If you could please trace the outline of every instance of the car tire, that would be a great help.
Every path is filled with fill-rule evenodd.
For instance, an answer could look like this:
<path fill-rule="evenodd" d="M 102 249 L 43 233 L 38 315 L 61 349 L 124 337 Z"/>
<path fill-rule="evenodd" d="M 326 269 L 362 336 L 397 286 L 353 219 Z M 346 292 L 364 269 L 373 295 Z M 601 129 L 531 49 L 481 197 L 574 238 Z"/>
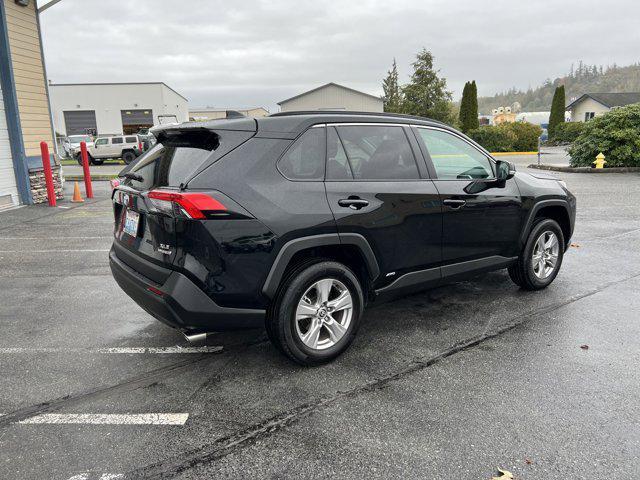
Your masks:
<path fill-rule="evenodd" d="M 292 270 L 285 278 L 267 313 L 266 324 L 267 335 L 278 350 L 297 363 L 307 366 L 319 365 L 333 360 L 347 349 L 353 340 L 358 329 L 364 305 L 364 298 L 360 282 L 349 268 L 339 262 L 322 260 L 315 263 L 305 263 Z"/>
<path fill-rule="evenodd" d="M 562 230 L 555 220 L 542 218 L 534 222 L 524 247 L 516 263 L 507 268 L 509 275 L 513 282 L 525 290 L 537 290 L 544 289 L 554 281 L 562 265 L 564 249 L 564 238 Z"/>
<path fill-rule="evenodd" d="M 103 164 L 105 160 L 101 159 L 97 159 L 89 155 L 89 161 L 92 165 L 99 166 Z"/>
<path fill-rule="evenodd" d="M 126 165 L 130 164 L 134 159 L 135 161 L 136 156 L 133 151 L 127 151 L 122 153 L 122 158 Z"/>

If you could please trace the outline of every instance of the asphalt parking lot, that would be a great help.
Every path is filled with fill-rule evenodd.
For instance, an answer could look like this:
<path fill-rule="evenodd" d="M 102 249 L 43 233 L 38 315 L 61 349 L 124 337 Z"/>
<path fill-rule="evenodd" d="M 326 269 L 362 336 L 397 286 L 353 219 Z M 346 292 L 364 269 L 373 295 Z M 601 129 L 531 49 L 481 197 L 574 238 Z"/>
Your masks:
<path fill-rule="evenodd" d="M 180 335 L 150 317 L 118 288 L 107 267 L 113 217 L 106 182 L 94 183 L 95 201 L 53 209 L 34 205 L 0 214 L 0 479 L 223 478 L 425 478 L 490 479 L 498 467 L 511 471 L 517 479 L 624 479 L 640 477 L 640 294 L 640 174 L 561 174 L 578 199 L 577 228 L 558 279 L 543 292 L 519 292 L 504 270 L 371 308 L 352 347 L 334 363 L 311 370 L 295 366 L 275 351 L 262 331 L 211 335 L 206 349 L 192 349 Z"/>

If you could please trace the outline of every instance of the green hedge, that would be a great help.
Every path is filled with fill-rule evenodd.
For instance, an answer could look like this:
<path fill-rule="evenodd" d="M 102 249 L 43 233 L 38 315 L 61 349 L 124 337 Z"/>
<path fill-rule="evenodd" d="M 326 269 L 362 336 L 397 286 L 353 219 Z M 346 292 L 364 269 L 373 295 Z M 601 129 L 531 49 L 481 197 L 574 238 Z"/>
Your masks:
<path fill-rule="evenodd" d="M 556 125 L 554 136 L 550 138 L 551 142 L 558 144 L 568 144 L 574 142 L 582 132 L 584 128 L 585 124 L 584 122 L 564 122 Z"/>
<path fill-rule="evenodd" d="M 517 140 L 517 139 L 514 133 L 498 126 L 484 126 L 470 131 L 467 135 L 486 149 L 491 152 L 501 152 L 512 151 L 512 146 Z"/>
<path fill-rule="evenodd" d="M 640 103 L 612 110 L 604 115 L 596 117 L 585 123 L 583 130 L 568 150 L 571 160 L 571 166 L 590 166 L 600 152 L 604 153 L 607 167 L 640 166 Z"/>
<path fill-rule="evenodd" d="M 541 127 L 525 122 L 517 122 L 513 123 L 504 123 L 497 126 L 483 126 L 468 133 L 471 138 L 491 152 L 528 151 L 537 151 L 538 145 L 538 139 L 542 132 Z"/>

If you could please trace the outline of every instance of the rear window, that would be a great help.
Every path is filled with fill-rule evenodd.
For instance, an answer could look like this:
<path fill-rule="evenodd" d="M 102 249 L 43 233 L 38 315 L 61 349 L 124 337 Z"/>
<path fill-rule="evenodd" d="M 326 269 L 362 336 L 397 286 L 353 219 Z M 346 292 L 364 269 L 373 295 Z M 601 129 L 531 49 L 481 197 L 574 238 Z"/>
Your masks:
<path fill-rule="evenodd" d="M 129 136 L 125 138 L 126 143 L 138 143 L 137 137 L 133 136 Z"/>
<path fill-rule="evenodd" d="M 254 132 L 236 131 L 222 131 L 218 132 L 206 131 L 173 131 L 160 133 L 158 143 L 121 172 L 121 176 L 126 173 L 133 173 L 139 176 L 139 179 L 126 178 L 123 183 L 128 186 L 141 190 L 147 190 L 159 187 L 177 187 L 188 182 L 191 178 L 252 136 Z"/>
<path fill-rule="evenodd" d="M 113 137 L 111 141 L 112 144 L 122 144 L 123 142 L 123 141 L 122 137 Z"/>

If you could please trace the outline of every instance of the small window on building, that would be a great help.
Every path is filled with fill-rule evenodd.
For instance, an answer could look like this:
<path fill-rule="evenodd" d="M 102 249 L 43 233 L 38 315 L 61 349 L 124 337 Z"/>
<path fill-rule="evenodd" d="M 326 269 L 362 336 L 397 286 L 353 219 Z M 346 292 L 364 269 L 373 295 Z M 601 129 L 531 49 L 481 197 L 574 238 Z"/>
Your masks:
<path fill-rule="evenodd" d="M 595 114 L 595 112 L 585 112 L 585 122 L 586 122 L 594 118 Z"/>
<path fill-rule="evenodd" d="M 111 141 L 112 144 L 122 144 L 123 142 L 123 138 L 121 137 L 113 137 Z"/>
<path fill-rule="evenodd" d="M 326 147 L 325 132 L 325 128 L 311 128 L 304 133 L 286 152 L 284 156 L 278 161 L 278 168 L 285 177 L 291 180 L 316 181 L 324 179 L 325 153 Z"/>
<path fill-rule="evenodd" d="M 137 137 L 131 136 L 125 138 L 126 143 L 138 143 L 138 141 Z"/>

